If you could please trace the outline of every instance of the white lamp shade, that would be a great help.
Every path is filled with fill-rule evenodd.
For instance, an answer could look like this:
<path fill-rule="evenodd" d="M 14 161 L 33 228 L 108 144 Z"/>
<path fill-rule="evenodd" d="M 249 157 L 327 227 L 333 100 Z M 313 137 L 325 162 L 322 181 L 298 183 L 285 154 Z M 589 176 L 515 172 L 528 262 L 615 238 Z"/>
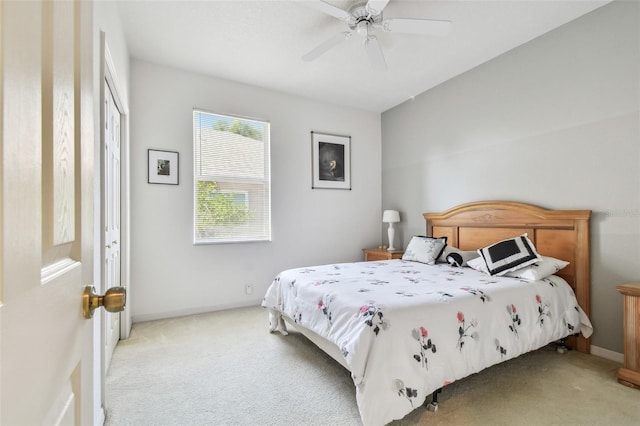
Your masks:
<path fill-rule="evenodd" d="M 398 211 L 394 210 L 386 210 L 383 212 L 383 216 L 382 221 L 385 223 L 395 223 L 400 222 L 400 216 Z"/>

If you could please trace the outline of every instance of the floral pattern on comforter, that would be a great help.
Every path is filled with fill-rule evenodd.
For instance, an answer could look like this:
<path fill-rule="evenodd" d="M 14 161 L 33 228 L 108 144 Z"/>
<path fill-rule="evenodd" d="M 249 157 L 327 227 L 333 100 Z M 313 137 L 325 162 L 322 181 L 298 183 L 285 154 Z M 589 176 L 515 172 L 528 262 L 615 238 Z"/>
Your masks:
<path fill-rule="evenodd" d="M 435 390 L 483 369 L 581 331 L 587 336 L 591 334 L 591 323 L 578 305 L 573 291 L 565 281 L 555 275 L 535 283 L 507 277 L 491 277 L 469 268 L 454 268 L 444 264 L 430 265 L 399 260 L 337 264 L 286 270 L 277 276 L 267 291 L 262 305 L 277 315 L 283 314 L 338 346 L 345 358 L 356 387 L 357 402 L 364 425 L 379 425 L 401 418 L 418 406 Z"/>

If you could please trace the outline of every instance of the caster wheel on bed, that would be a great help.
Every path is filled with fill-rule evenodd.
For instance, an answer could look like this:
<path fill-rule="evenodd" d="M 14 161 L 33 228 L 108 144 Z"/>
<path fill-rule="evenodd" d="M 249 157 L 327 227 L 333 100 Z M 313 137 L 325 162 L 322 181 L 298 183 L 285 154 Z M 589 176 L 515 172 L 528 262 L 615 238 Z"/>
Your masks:
<path fill-rule="evenodd" d="M 429 403 L 427 406 L 427 410 L 432 412 L 436 412 L 438 408 L 438 403 Z"/>
<path fill-rule="evenodd" d="M 566 351 L 568 351 L 566 347 L 559 347 L 561 346 L 557 347 L 556 349 L 559 354 L 564 354 L 568 352 Z"/>

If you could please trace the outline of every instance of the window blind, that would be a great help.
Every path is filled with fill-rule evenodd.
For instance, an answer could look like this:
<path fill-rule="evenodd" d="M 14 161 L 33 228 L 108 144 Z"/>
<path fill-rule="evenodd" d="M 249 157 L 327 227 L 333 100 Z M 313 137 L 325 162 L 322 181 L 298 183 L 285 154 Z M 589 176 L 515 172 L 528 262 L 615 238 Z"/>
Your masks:
<path fill-rule="evenodd" d="M 271 240 L 270 169 L 270 126 L 268 122 L 238 117 L 215 114 L 195 109 L 193 115 L 194 133 L 194 244 Z"/>

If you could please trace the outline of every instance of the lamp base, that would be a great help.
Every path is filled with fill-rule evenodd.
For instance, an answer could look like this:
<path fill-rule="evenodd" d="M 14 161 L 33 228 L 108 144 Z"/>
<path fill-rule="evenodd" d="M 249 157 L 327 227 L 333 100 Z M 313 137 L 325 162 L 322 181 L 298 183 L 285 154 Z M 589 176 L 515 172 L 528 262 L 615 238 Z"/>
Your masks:
<path fill-rule="evenodd" d="M 396 250 L 395 249 L 393 245 L 394 245 L 394 236 L 395 230 L 394 232 L 393 222 L 391 222 L 390 224 L 389 222 L 388 234 L 389 246 L 387 250 L 388 251 Z"/>

